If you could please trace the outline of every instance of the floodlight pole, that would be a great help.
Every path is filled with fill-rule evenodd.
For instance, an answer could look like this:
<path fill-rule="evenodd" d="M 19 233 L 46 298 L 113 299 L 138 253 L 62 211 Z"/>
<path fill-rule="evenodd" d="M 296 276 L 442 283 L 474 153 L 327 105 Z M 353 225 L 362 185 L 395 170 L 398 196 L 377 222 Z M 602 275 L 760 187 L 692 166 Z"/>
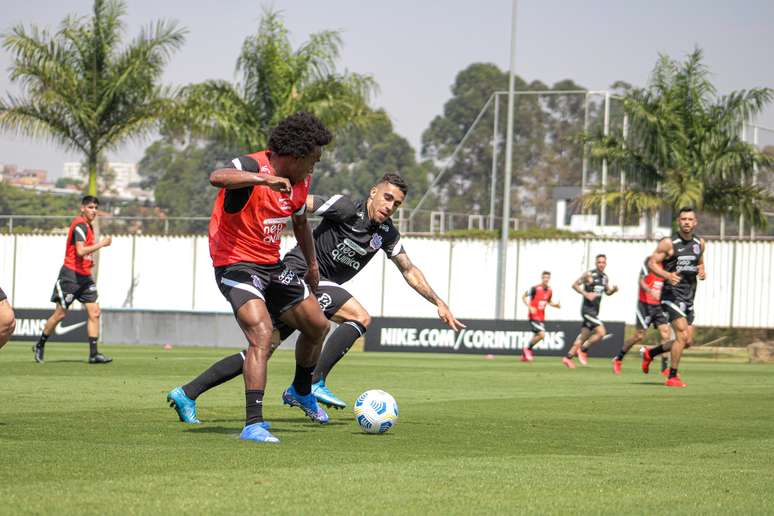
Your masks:
<path fill-rule="evenodd" d="M 505 172 L 503 192 L 503 213 L 497 265 L 497 281 L 496 286 L 497 292 L 496 303 L 497 319 L 505 319 L 505 300 L 507 260 L 507 253 L 510 219 L 510 206 L 513 146 L 514 120 L 514 103 L 516 44 L 517 0 L 512 0 L 511 48 L 509 78 L 507 124 L 505 162 Z"/>
<path fill-rule="evenodd" d="M 601 205 L 600 222 L 600 226 L 606 226 L 607 219 L 606 221 L 607 202 L 604 196 L 607 192 L 608 168 L 607 158 L 604 158 L 602 162 L 602 189 L 603 195 Z M 609 134 L 609 123 L 610 93 L 605 91 L 604 106 L 604 118 L 603 133 L 606 138 Z"/>
<path fill-rule="evenodd" d="M 752 185 L 756 187 L 757 183 L 758 167 L 757 162 L 753 164 L 753 168 Z M 753 143 L 756 148 L 758 148 L 758 127 L 756 124 L 753 128 Z M 751 235 L 751 239 L 755 239 L 756 233 L 754 225 L 751 224 L 750 235 Z"/>
<path fill-rule="evenodd" d="M 492 155 L 491 177 L 490 192 L 489 223 L 488 227 L 491 232 L 495 229 L 495 205 L 496 187 L 497 159 L 499 128 L 499 97 L 496 92 L 494 95 L 494 113 L 493 132 Z"/>

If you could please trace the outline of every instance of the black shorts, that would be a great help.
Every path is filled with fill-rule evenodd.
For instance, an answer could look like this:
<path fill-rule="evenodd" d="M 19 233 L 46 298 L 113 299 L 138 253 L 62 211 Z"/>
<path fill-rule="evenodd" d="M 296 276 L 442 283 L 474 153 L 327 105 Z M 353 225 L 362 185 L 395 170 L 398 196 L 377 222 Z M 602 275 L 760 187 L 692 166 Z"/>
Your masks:
<path fill-rule="evenodd" d="M 234 315 L 244 303 L 254 299 L 260 299 L 264 301 L 271 316 L 276 318 L 302 301 L 309 295 L 309 290 L 304 280 L 299 277 L 282 262 L 268 265 L 241 262 L 215 268 L 215 277 L 219 288 L 224 297 L 230 302 Z"/>
<path fill-rule="evenodd" d="M 692 325 L 695 317 L 693 303 L 689 302 L 670 299 L 662 299 L 661 307 L 665 317 L 670 323 L 679 318 L 686 318 L 689 325 Z"/>
<path fill-rule="evenodd" d="M 346 289 L 337 283 L 321 279 L 316 292 L 318 303 L 326 318 L 331 319 L 352 296 Z M 275 320 L 274 324 L 280 333 L 280 341 L 284 340 L 290 336 L 295 330 L 279 320 Z"/>
<path fill-rule="evenodd" d="M 583 319 L 582 326 L 584 328 L 586 328 L 592 331 L 596 329 L 599 326 L 603 326 L 604 322 L 594 313 L 582 312 L 581 314 Z"/>
<path fill-rule="evenodd" d="M 0 289 L 0 301 L 6 300 L 7 298 L 7 297 L 1 287 Z"/>
<path fill-rule="evenodd" d="M 637 329 L 646 330 L 653 324 L 654 329 L 663 324 L 667 324 L 668 322 L 666 315 L 664 314 L 662 306 L 659 304 L 654 305 L 638 301 L 636 312 L 636 325 Z"/>
<path fill-rule="evenodd" d="M 60 304 L 63 308 L 68 309 L 75 300 L 77 300 L 82 303 L 93 303 L 97 301 L 98 296 L 96 284 L 91 275 L 82 275 L 64 266 L 62 266 L 51 297 L 51 302 Z"/>
<path fill-rule="evenodd" d="M 536 334 L 543 332 L 545 332 L 544 321 L 534 320 L 531 319 L 529 320 L 532 332 Z"/>

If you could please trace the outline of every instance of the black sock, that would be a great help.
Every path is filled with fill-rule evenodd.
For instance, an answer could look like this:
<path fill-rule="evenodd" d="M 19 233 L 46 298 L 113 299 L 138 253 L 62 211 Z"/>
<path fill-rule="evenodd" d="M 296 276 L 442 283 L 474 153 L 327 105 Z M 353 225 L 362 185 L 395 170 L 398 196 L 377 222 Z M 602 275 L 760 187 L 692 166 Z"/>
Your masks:
<path fill-rule="evenodd" d="M 573 356 L 572 352 L 568 352 L 566 355 L 566 358 L 571 359 L 575 358 L 574 357 L 574 354 Z"/>
<path fill-rule="evenodd" d="M 37 343 L 37 346 L 42 347 L 45 345 L 49 337 L 49 335 L 47 335 L 43 332 L 42 332 Z"/>
<path fill-rule="evenodd" d="M 241 352 L 222 359 L 212 365 L 205 371 L 193 380 L 182 387 L 187 397 L 194 400 L 198 398 L 201 394 L 243 373 L 244 358 Z"/>
<path fill-rule="evenodd" d="M 672 378 L 677 376 L 678 372 L 676 368 L 670 368 L 669 371 L 669 378 Z"/>
<path fill-rule="evenodd" d="M 665 350 L 664 350 L 662 345 L 658 345 L 649 350 L 649 354 L 651 358 L 651 359 L 663 353 L 664 353 Z"/>
<path fill-rule="evenodd" d="M 88 341 L 90 349 L 90 356 L 95 356 L 98 352 L 97 347 L 97 343 L 98 337 L 88 337 Z"/>
<path fill-rule="evenodd" d="M 302 396 L 307 395 L 311 393 L 312 375 L 315 368 L 313 367 L 304 367 L 296 364 L 295 375 L 292 385 L 297 393 Z"/>
<path fill-rule="evenodd" d="M 528 349 L 531 350 L 540 342 L 534 343 L 530 342 L 529 346 L 528 344 Z"/>
<path fill-rule="evenodd" d="M 581 352 L 586 353 L 588 352 L 588 348 L 584 345 L 582 345 L 580 349 Z"/>
<path fill-rule="evenodd" d="M 627 352 L 622 348 L 615 357 L 615 360 L 619 360 L 620 361 L 624 359 L 625 355 Z"/>
<path fill-rule="evenodd" d="M 246 410 L 246 422 L 245 426 L 261 422 L 263 421 L 262 410 L 262 406 L 264 391 L 262 390 L 245 390 Z"/>
<path fill-rule="evenodd" d="M 669 364 L 668 358 L 666 356 L 662 356 L 661 363 L 662 361 L 661 368 L 662 371 L 668 368 Z"/>
<path fill-rule="evenodd" d="M 314 383 L 326 378 L 331 370 L 335 365 L 348 351 L 356 340 L 356 339 L 365 334 L 366 328 L 358 322 L 354 321 L 348 321 L 339 325 L 326 341 L 317 365 L 313 372 L 312 381 Z"/>

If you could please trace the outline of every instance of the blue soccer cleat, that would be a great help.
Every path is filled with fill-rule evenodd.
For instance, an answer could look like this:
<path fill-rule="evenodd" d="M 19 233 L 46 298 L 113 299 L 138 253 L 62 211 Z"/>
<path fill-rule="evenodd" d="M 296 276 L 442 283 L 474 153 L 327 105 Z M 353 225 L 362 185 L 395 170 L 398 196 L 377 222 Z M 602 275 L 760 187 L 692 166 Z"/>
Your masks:
<path fill-rule="evenodd" d="M 266 428 L 267 422 L 261 422 L 245 426 L 240 434 L 240 440 L 258 442 L 279 443 L 279 439 L 271 434 Z"/>
<path fill-rule="evenodd" d="M 177 387 L 169 392 L 166 399 L 170 403 L 170 407 L 175 409 L 180 420 L 182 422 L 190 424 L 199 424 L 201 423 L 196 414 L 196 401 L 189 398 L 181 387 Z"/>
<path fill-rule="evenodd" d="M 337 409 L 342 409 L 346 407 L 346 403 L 334 395 L 327 387 L 323 378 L 312 385 L 312 393 L 317 401 L 329 407 Z"/>
<path fill-rule="evenodd" d="M 282 399 L 283 403 L 290 406 L 301 408 L 303 411 L 311 420 L 321 424 L 327 423 L 329 419 L 327 413 L 318 405 L 315 397 L 312 393 L 302 396 L 298 394 L 292 385 L 283 392 Z"/>

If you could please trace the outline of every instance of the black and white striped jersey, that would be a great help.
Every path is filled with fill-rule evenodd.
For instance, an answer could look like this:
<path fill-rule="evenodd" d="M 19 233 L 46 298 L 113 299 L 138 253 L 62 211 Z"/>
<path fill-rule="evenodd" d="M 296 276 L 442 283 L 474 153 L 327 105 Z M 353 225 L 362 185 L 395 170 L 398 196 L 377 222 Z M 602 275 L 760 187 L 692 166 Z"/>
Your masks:
<path fill-rule="evenodd" d="M 582 303 L 581 312 L 584 314 L 598 315 L 600 308 L 602 297 L 606 293 L 608 286 L 608 276 L 603 272 L 596 269 L 589 270 L 587 274 L 591 275 L 591 283 L 583 281 L 583 288 L 584 292 L 592 292 L 598 295 L 591 301 L 590 301 L 584 297 Z"/>
<path fill-rule="evenodd" d="M 681 279 L 676 286 L 667 281 L 664 282 L 662 297 L 663 300 L 681 301 L 691 305 L 695 296 L 699 266 L 703 252 L 700 238 L 694 235 L 689 239 L 684 239 L 678 234 L 672 235 L 673 254 L 661 263 L 665 271 L 679 274 Z"/>
<path fill-rule="evenodd" d="M 341 284 L 351 279 L 381 250 L 391 259 L 404 251 L 399 232 L 390 219 L 380 224 L 367 218 L 367 200 L 355 201 L 344 195 L 335 195 L 329 198 L 318 196 L 313 196 L 313 208 L 310 214 L 322 217 L 322 221 L 313 231 L 317 259 L 321 278 Z M 283 260 L 295 273 L 302 275 L 306 273 L 307 265 L 301 249 L 297 246 L 286 254 Z"/>

